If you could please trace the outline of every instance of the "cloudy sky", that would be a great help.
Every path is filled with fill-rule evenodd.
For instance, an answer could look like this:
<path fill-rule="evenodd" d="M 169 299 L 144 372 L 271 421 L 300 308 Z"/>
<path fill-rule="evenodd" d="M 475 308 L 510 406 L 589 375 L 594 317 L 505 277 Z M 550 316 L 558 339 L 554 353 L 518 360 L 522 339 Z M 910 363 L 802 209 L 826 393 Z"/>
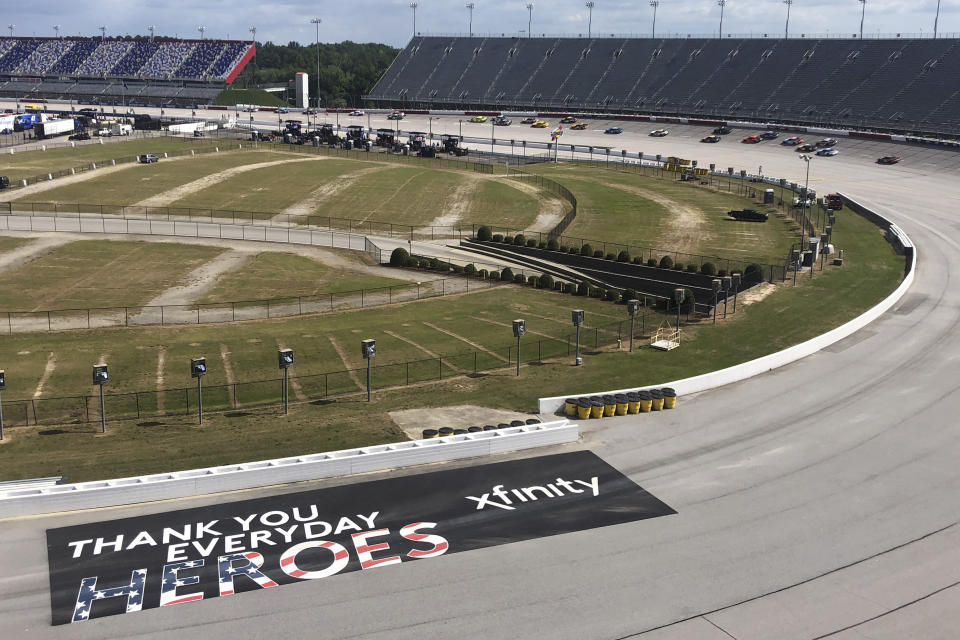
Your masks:
<path fill-rule="evenodd" d="M 352 0 L 336 3 L 317 3 L 300 0 L 168 0 L 155 4 L 146 0 L 102 0 L 93 4 L 64 0 L 51 0 L 41 3 L 11 2 L 5 12 L 8 23 L 13 24 L 15 36 L 53 36 L 53 24 L 60 24 L 62 35 L 99 35 L 98 26 L 106 25 L 108 35 L 147 34 L 147 25 L 156 25 L 156 33 L 187 38 L 198 36 L 197 26 L 204 25 L 207 38 L 249 39 L 249 27 L 257 27 L 257 41 L 310 43 L 316 39 L 316 27 L 308 22 L 311 17 L 321 17 L 320 40 L 328 42 L 347 40 L 405 45 L 414 29 L 410 0 Z M 864 34 L 932 34 L 937 0 L 867 0 Z M 852 34 L 859 30 L 862 5 L 858 0 L 793 0 L 790 19 L 790 33 Z M 716 0 L 660 0 L 657 16 L 657 34 L 716 34 L 721 12 Z M 787 8 L 782 0 L 727 0 L 723 20 L 723 33 L 744 34 L 783 33 Z M 653 13 L 649 0 L 632 1 L 594 0 L 593 33 L 649 35 Z M 533 34 L 577 34 L 587 32 L 588 11 L 583 0 L 533 0 Z M 473 33 L 516 33 L 527 28 L 527 0 L 474 0 Z M 461 0 L 418 0 L 416 31 L 424 33 L 455 33 L 468 31 L 468 12 Z M 941 0 L 938 33 L 960 32 L 960 0 Z"/>

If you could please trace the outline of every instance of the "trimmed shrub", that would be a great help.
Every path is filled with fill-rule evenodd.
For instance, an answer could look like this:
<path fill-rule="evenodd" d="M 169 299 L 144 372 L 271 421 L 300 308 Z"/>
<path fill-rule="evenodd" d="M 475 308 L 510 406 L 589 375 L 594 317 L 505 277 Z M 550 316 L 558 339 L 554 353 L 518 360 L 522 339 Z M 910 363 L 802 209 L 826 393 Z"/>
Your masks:
<path fill-rule="evenodd" d="M 559 243 L 554 239 L 550 239 L 546 244 L 546 249 L 550 251 L 557 251 L 560 247 Z M 566 250 L 566 246 L 563 249 L 564 253 Z"/>
<path fill-rule="evenodd" d="M 605 291 L 601 288 L 597 287 L 593 287 L 590 291 L 590 298 L 602 299 L 605 295 Z"/>
<path fill-rule="evenodd" d="M 514 283 L 519 284 L 523 284 L 525 280 L 523 274 L 518 273 L 514 275 Z"/>
<path fill-rule="evenodd" d="M 695 300 L 693 292 L 688 288 L 684 288 L 685 294 L 684 301 L 681 303 L 680 308 L 681 313 L 689 314 L 694 311 Z"/>
<path fill-rule="evenodd" d="M 495 234 L 491 237 L 492 241 L 498 243 L 502 243 L 503 241 L 504 236 L 501 234 Z"/>
<path fill-rule="evenodd" d="M 477 274 L 477 269 L 474 264 L 470 263 L 464 267 L 463 272 L 469 276 L 473 276 Z"/>
<path fill-rule="evenodd" d="M 686 272 L 694 274 L 698 273 L 698 268 L 696 264 L 692 263 L 686 266 Z"/>
<path fill-rule="evenodd" d="M 539 281 L 540 281 L 539 277 L 535 275 L 532 275 L 527 278 L 527 284 L 536 288 L 540 288 Z"/>
<path fill-rule="evenodd" d="M 668 269 L 672 268 L 673 264 L 673 260 L 671 256 L 667 255 L 661 258 L 658 265 L 659 267 L 664 269 Z"/>
<path fill-rule="evenodd" d="M 577 283 L 569 282 L 564 284 L 564 287 L 563 291 L 568 294 L 572 295 L 577 293 L 578 288 Z"/>
<path fill-rule="evenodd" d="M 682 271 L 685 269 L 685 265 L 682 262 L 678 262 L 673 265 L 673 269 L 677 271 Z"/>
<path fill-rule="evenodd" d="M 638 299 L 637 293 L 634 289 L 628 288 L 623 293 L 623 301 L 625 302 L 632 299 Z"/>
<path fill-rule="evenodd" d="M 518 233 L 514 236 L 513 240 L 513 244 L 519 246 L 523 246 L 526 240 L 523 234 Z"/>
<path fill-rule="evenodd" d="M 548 274 L 543 274 L 539 279 L 539 287 L 548 290 L 553 289 L 554 285 L 554 280 L 552 276 Z"/>
<path fill-rule="evenodd" d="M 536 247 L 537 243 L 535 239 L 531 238 L 530 238 L 526 240 L 526 246 L 531 248 Z"/>
<path fill-rule="evenodd" d="M 602 258 L 605 256 L 604 255 L 603 251 L 598 249 L 593 252 L 593 257 L 596 258 Z"/>
<path fill-rule="evenodd" d="M 617 259 L 616 255 L 611 252 L 612 253 L 609 253 L 605 254 L 604 259 L 612 261 Z"/>
<path fill-rule="evenodd" d="M 500 273 L 500 280 L 509 282 L 514 280 L 514 275 L 510 267 L 505 267 Z"/>
<path fill-rule="evenodd" d="M 488 270 L 484 269 L 480 269 L 478 273 L 479 280 L 480 279 L 487 279 L 489 274 Z"/>
<path fill-rule="evenodd" d="M 485 226 L 480 226 L 477 232 L 477 240 L 482 241 L 488 241 L 492 238 L 492 233 L 489 227 Z"/>
<path fill-rule="evenodd" d="M 422 269 L 429 269 L 430 267 L 431 262 L 429 258 L 420 258 L 418 264 L 419 268 Z"/>
<path fill-rule="evenodd" d="M 593 251 L 592 246 L 588 243 L 586 243 L 581 246 L 580 251 L 580 255 L 585 256 L 589 256 L 593 255 Z"/>
<path fill-rule="evenodd" d="M 420 260 L 415 257 L 408 257 L 404 265 L 406 267 L 415 268 L 419 266 Z"/>
<path fill-rule="evenodd" d="M 430 259 L 429 264 L 429 268 L 432 269 L 438 269 L 440 266 L 440 261 L 438 258 L 434 257 Z"/>
<path fill-rule="evenodd" d="M 490 271 L 488 275 L 488 278 L 493 281 L 497 281 L 501 280 L 501 273 L 498 271 L 493 270 L 495 271 Z"/>
<path fill-rule="evenodd" d="M 628 251 L 624 250 L 619 252 L 617 256 L 617 262 L 627 263 L 631 261 L 631 257 Z"/>
<path fill-rule="evenodd" d="M 637 257 L 633 257 L 632 262 L 634 264 L 639 265 L 643 263 L 643 261 L 641 256 L 635 256 Z"/>
<path fill-rule="evenodd" d="M 658 265 L 657 261 L 656 259 L 651 257 L 647 261 L 647 266 L 652 267 L 657 267 Z"/>
<path fill-rule="evenodd" d="M 464 267 L 460 265 L 451 265 L 451 268 L 454 273 L 459 275 L 465 273 L 465 267 Z"/>
<path fill-rule="evenodd" d="M 565 287 L 565 283 L 561 281 L 555 281 L 553 289 L 559 292 L 563 292 Z"/>
<path fill-rule="evenodd" d="M 607 289 L 605 293 L 605 298 L 607 301 L 618 302 L 620 297 L 619 292 L 613 289 Z"/>
<path fill-rule="evenodd" d="M 763 270 L 761 265 L 756 263 L 751 263 L 745 267 L 744 272 L 744 276 L 746 276 L 754 273 L 758 274 L 762 274 Z"/>
<path fill-rule="evenodd" d="M 542 250 L 545 249 L 546 249 L 546 243 L 542 241 L 541 241 L 537 243 L 537 248 Z"/>
<path fill-rule="evenodd" d="M 712 276 L 716 275 L 717 271 L 715 263 L 710 262 L 706 262 L 701 265 L 700 269 L 700 273 L 705 275 Z"/>
<path fill-rule="evenodd" d="M 567 253 L 571 252 L 572 248 L 565 245 L 561 245 L 559 249 L 562 253 Z"/>
<path fill-rule="evenodd" d="M 401 247 L 397 247 L 392 251 L 390 259 L 390 266 L 400 267 L 405 266 L 410 256 L 409 252 L 405 249 Z"/>
<path fill-rule="evenodd" d="M 585 282 L 580 282 L 577 286 L 577 296 L 589 296 L 591 288 L 589 284 Z"/>
<path fill-rule="evenodd" d="M 720 278 L 724 277 L 728 275 L 727 271 L 724 269 L 722 269 L 717 272 L 716 276 Z"/>

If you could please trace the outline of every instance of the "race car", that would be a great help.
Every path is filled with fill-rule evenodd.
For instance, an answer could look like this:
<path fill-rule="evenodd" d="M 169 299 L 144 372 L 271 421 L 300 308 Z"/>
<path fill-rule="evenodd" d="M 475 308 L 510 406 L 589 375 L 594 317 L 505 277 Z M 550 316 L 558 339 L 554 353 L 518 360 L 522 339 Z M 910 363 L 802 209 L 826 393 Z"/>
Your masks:
<path fill-rule="evenodd" d="M 722 138 L 718 135 L 711 135 L 701 139 L 701 143 L 718 143 Z"/>
<path fill-rule="evenodd" d="M 289 109 L 284 107 L 281 107 L 277 108 L 276 113 L 280 114 L 284 114 L 289 113 Z"/>
<path fill-rule="evenodd" d="M 816 155 L 821 156 L 831 157 L 837 155 L 838 155 L 839 151 L 832 147 L 827 147 L 821 149 L 816 152 Z"/>
<path fill-rule="evenodd" d="M 354 110 L 349 113 L 349 116 L 361 116 L 365 115 L 364 111 L 360 110 Z"/>
<path fill-rule="evenodd" d="M 387 115 L 387 120 L 402 120 L 405 114 L 401 111 L 394 111 Z"/>
<path fill-rule="evenodd" d="M 803 153 L 814 152 L 817 148 L 814 144 L 803 144 L 801 145 L 797 145 L 795 151 Z"/>
<path fill-rule="evenodd" d="M 826 138 L 816 142 L 815 145 L 818 148 L 834 147 L 838 144 L 838 140 L 830 138 Z"/>
<path fill-rule="evenodd" d="M 732 131 L 731 127 L 724 125 L 718 127 L 713 130 L 713 134 L 718 135 L 725 135 L 731 133 Z"/>
<path fill-rule="evenodd" d="M 475 123 L 483 123 L 487 122 L 487 117 L 482 115 L 476 115 L 476 116 L 471 117 L 470 122 Z"/>
<path fill-rule="evenodd" d="M 896 156 L 885 156 L 878 158 L 876 162 L 877 164 L 890 165 L 900 162 L 901 157 Z"/>
<path fill-rule="evenodd" d="M 570 128 L 573 130 L 585 130 L 588 128 L 588 124 L 582 121 L 575 124 Z"/>
<path fill-rule="evenodd" d="M 559 121 L 563 124 L 572 124 L 577 122 L 578 120 L 579 119 L 573 116 L 567 116 L 563 118 Z"/>
<path fill-rule="evenodd" d="M 779 138 L 779 133 L 772 130 L 768 130 L 758 135 L 761 140 L 771 140 Z"/>
<path fill-rule="evenodd" d="M 606 134 L 621 134 L 623 131 L 622 127 L 609 127 L 603 132 Z"/>
<path fill-rule="evenodd" d="M 804 140 L 800 137 L 796 136 L 792 136 L 781 141 L 781 145 L 793 146 L 797 146 L 803 144 Z"/>
<path fill-rule="evenodd" d="M 530 126 L 533 128 L 547 128 L 549 125 L 549 123 L 545 121 L 541 120 L 537 120 Z"/>
<path fill-rule="evenodd" d="M 521 124 L 533 124 L 538 120 L 534 117 L 527 117 L 521 121 Z"/>
<path fill-rule="evenodd" d="M 649 136 L 659 137 L 663 137 L 668 135 L 670 131 L 660 128 L 662 129 L 657 129 L 650 132 Z"/>
<path fill-rule="evenodd" d="M 509 126 L 513 123 L 510 119 L 503 116 L 499 116 L 494 119 L 493 124 L 496 126 Z"/>
<path fill-rule="evenodd" d="M 742 139 L 742 143 L 752 144 L 756 144 L 762 141 L 760 135 L 751 135 Z"/>

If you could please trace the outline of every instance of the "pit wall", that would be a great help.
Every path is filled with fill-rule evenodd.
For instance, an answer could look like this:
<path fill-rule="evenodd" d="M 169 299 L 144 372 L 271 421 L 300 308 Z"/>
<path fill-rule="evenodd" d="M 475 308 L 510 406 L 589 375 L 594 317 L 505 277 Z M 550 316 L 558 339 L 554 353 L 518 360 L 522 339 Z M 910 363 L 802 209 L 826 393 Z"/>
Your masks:
<path fill-rule="evenodd" d="M 538 411 L 542 414 L 552 414 L 563 410 L 564 401 L 568 397 L 614 394 L 668 387 L 673 388 L 679 397 L 720 387 L 753 377 L 799 360 L 843 339 L 863 328 L 894 306 L 905 294 L 913 283 L 917 257 L 915 248 L 908 236 L 892 222 L 845 196 L 844 203 L 857 213 L 885 230 L 887 239 L 896 251 L 905 255 L 906 262 L 904 279 L 896 290 L 879 303 L 856 318 L 826 333 L 778 352 L 741 364 L 693 377 L 651 385 L 612 390 L 581 392 L 538 399 Z"/>
<path fill-rule="evenodd" d="M 545 446 L 576 442 L 579 437 L 579 426 L 564 420 L 423 440 L 410 441 L 294 457 L 102 481 L 18 489 L 0 492 L 0 518 L 16 517 L 141 503 L 150 501 L 174 499 L 391 469 L 484 456 Z"/>

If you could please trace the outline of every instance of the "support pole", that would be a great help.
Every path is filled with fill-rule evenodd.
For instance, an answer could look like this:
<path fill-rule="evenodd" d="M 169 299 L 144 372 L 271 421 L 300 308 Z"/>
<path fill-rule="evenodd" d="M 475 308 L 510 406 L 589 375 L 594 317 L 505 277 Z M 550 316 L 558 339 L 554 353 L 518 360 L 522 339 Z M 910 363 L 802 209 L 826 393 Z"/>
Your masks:
<path fill-rule="evenodd" d="M 0 392 L 0 440 L 4 440 L 4 426 L 3 422 L 2 399 L 2 392 Z"/>
<path fill-rule="evenodd" d="M 284 368 L 284 383 L 283 394 L 284 410 L 284 414 L 288 414 L 289 394 L 289 370 L 286 368 Z"/>
<path fill-rule="evenodd" d="M 576 327 L 576 338 L 575 361 L 575 366 L 578 366 L 582 364 L 582 360 L 580 354 L 580 327 L 579 323 Z"/>
<path fill-rule="evenodd" d="M 521 339 L 518 335 L 517 340 L 517 356 L 516 371 L 516 375 L 519 376 L 520 374 L 520 345 Z"/>
<path fill-rule="evenodd" d="M 101 429 L 102 433 L 106 433 L 105 420 L 105 406 L 104 399 L 103 384 L 97 386 L 99 386 L 100 403 L 101 411 Z"/>
<path fill-rule="evenodd" d="M 633 351 L 634 334 L 635 322 L 635 314 L 630 315 L 630 325 L 629 348 L 629 352 L 632 353 Z"/>
<path fill-rule="evenodd" d="M 202 425 L 203 412 L 202 391 L 202 377 L 197 377 L 198 391 L 198 422 Z"/>
<path fill-rule="evenodd" d="M 367 401 L 370 402 L 371 400 L 371 359 L 367 358 Z"/>

